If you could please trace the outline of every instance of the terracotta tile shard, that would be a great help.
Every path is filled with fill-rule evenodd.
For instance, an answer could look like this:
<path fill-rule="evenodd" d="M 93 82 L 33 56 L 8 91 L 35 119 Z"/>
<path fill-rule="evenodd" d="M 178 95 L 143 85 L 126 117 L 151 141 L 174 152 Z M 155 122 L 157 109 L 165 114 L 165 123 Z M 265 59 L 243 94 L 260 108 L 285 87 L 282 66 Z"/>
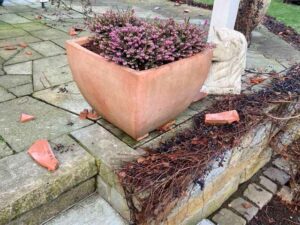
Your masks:
<path fill-rule="evenodd" d="M 205 122 L 206 124 L 215 125 L 219 125 L 230 124 L 234 122 L 238 122 L 240 120 L 238 112 L 235 110 L 231 110 L 233 111 L 227 111 L 219 113 L 211 114 L 206 114 L 205 117 Z"/>
<path fill-rule="evenodd" d="M 267 79 L 263 77 L 253 77 L 255 78 L 251 78 L 250 81 L 251 84 L 258 84 L 264 81 L 265 80 Z"/>
<path fill-rule="evenodd" d="M 24 48 L 28 47 L 28 44 L 24 42 L 23 42 L 19 43 L 19 45 L 20 47 Z"/>
<path fill-rule="evenodd" d="M 69 35 L 72 36 L 76 36 L 78 34 L 75 29 L 76 28 L 70 28 L 69 31 Z"/>
<path fill-rule="evenodd" d="M 157 130 L 163 132 L 169 131 L 172 127 L 174 124 L 175 126 L 175 120 L 171 121 L 158 128 Z"/>
<path fill-rule="evenodd" d="M 50 171 L 53 171 L 57 169 L 59 163 L 54 154 L 48 141 L 43 139 L 39 140 L 38 140 L 29 148 L 28 153 L 38 164 L 46 168 Z"/>
<path fill-rule="evenodd" d="M 18 48 L 15 46 L 7 46 L 3 49 L 8 50 L 16 50 Z"/>
<path fill-rule="evenodd" d="M 100 119 L 100 117 L 98 113 L 94 110 L 90 110 L 89 112 L 88 110 L 87 117 L 87 118 L 92 120 L 96 120 Z"/>
<path fill-rule="evenodd" d="M 87 116 L 89 112 L 88 109 L 83 109 L 85 110 L 81 111 L 79 116 L 81 120 L 87 119 Z"/>
<path fill-rule="evenodd" d="M 23 113 L 22 113 L 20 117 L 20 120 L 18 120 L 22 123 L 24 123 L 35 119 L 35 117 L 31 115 Z"/>

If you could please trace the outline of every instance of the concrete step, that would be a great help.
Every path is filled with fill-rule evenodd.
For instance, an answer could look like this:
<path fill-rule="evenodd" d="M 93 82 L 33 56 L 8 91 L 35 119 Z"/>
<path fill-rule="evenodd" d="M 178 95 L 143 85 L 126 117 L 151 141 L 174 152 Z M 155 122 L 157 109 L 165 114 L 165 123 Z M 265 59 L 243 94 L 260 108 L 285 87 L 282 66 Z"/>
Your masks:
<path fill-rule="evenodd" d="M 67 210 L 61 213 L 57 216 L 50 220 L 44 223 L 43 225 L 125 225 L 129 224 L 109 205 L 99 194 L 94 194 L 80 202 L 75 204 L 74 206 Z"/>
<path fill-rule="evenodd" d="M 0 225 L 32 225 L 39 224 L 55 215 L 94 192 L 96 184 L 95 177 L 97 173 L 97 169 L 94 158 L 84 149 L 71 138 L 66 135 L 50 141 L 53 150 L 60 145 L 59 150 L 54 150 L 54 152 L 59 162 L 59 167 L 55 172 L 50 172 L 40 166 L 25 152 L 23 152 L 6 157 L 0 160 Z"/>

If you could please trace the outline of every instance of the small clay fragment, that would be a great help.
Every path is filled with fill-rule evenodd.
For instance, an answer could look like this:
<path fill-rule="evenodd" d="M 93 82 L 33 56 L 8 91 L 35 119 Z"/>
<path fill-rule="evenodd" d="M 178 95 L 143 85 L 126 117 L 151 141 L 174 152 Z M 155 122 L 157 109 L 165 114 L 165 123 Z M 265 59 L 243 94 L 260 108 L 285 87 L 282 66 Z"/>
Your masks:
<path fill-rule="evenodd" d="M 88 109 L 83 109 L 85 110 L 81 111 L 79 116 L 81 120 L 87 119 L 88 111 Z"/>
<path fill-rule="evenodd" d="M 25 54 L 31 56 L 32 54 L 32 52 L 30 51 L 26 51 Z"/>
<path fill-rule="evenodd" d="M 20 120 L 18 120 L 22 123 L 24 123 L 35 119 L 35 117 L 31 115 L 23 113 L 22 113 L 20 117 Z"/>
<path fill-rule="evenodd" d="M 265 80 L 267 79 L 263 77 L 253 77 L 255 78 L 251 78 L 250 81 L 251 84 L 258 84 L 264 81 Z"/>
<path fill-rule="evenodd" d="M 73 27 L 69 29 L 69 35 L 72 36 L 76 36 L 78 34 L 74 28 Z"/>
<path fill-rule="evenodd" d="M 57 169 L 59 163 L 54 154 L 48 141 L 43 139 L 39 140 L 38 140 L 29 148 L 28 153 L 38 164 L 46 168 L 50 171 L 53 171 Z"/>
<path fill-rule="evenodd" d="M 246 209 L 248 209 L 252 207 L 252 205 L 248 202 L 244 202 L 243 204 L 242 202 L 242 207 Z"/>
<path fill-rule="evenodd" d="M 238 112 L 235 110 L 230 110 L 232 111 L 227 111 L 219 113 L 211 114 L 206 114 L 205 117 L 205 124 L 215 125 L 219 125 L 230 124 L 234 122 L 238 122 L 240 120 Z"/>
<path fill-rule="evenodd" d="M 169 131 L 172 127 L 174 124 L 175 126 L 175 120 L 173 120 L 169 122 L 158 128 L 157 130 L 163 132 Z"/>
<path fill-rule="evenodd" d="M 19 43 L 19 45 L 20 47 L 24 48 L 28 47 L 28 44 L 24 42 L 23 42 Z"/>
<path fill-rule="evenodd" d="M 15 46 L 7 46 L 3 49 L 8 50 L 16 50 L 18 48 Z"/>
<path fill-rule="evenodd" d="M 92 120 L 96 120 L 100 119 L 100 117 L 96 111 L 92 109 L 93 110 L 88 111 L 87 118 Z"/>

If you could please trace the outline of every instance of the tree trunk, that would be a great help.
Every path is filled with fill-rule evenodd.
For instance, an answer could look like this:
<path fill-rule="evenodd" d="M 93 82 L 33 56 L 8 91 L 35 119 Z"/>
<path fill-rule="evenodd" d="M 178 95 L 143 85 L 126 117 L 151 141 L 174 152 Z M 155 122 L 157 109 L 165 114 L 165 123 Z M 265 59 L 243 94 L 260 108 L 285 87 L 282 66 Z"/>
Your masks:
<path fill-rule="evenodd" d="M 270 4 L 271 0 L 241 0 L 240 4 L 237 18 L 235 26 L 235 30 L 239 31 L 244 34 L 246 38 L 249 45 L 250 45 L 251 41 L 251 33 L 258 25 L 262 20 L 267 11 L 268 8 Z"/>

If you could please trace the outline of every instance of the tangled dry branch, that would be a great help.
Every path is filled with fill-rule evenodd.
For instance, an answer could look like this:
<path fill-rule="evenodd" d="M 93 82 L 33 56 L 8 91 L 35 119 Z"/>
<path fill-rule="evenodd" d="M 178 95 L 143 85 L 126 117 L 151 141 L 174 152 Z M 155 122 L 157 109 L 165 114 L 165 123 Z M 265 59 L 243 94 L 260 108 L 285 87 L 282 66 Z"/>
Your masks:
<path fill-rule="evenodd" d="M 271 118 L 267 117 L 264 111 L 271 102 L 279 102 L 276 104 L 288 104 L 291 102 L 299 101 L 300 91 L 300 64 L 291 68 L 286 77 L 279 75 L 274 79 L 269 88 L 252 95 L 228 96 L 224 98 L 205 111 L 201 113 L 194 118 L 194 128 L 185 130 L 169 140 L 162 144 L 155 150 L 146 149 L 148 154 L 132 162 L 125 164 L 118 174 L 122 185 L 125 191 L 126 197 L 132 212 L 133 219 L 138 225 L 155 218 L 157 223 L 166 218 L 165 217 L 181 198 L 186 195 L 189 187 L 193 184 L 203 186 L 203 177 L 209 169 L 210 162 L 214 159 L 219 159 L 220 164 L 222 164 L 222 157 L 224 152 L 234 146 L 238 145 L 243 135 L 253 127 L 263 120 L 274 120 Z M 236 109 L 240 116 L 240 122 L 229 125 L 217 126 L 210 126 L 203 123 L 205 114 L 218 112 Z"/>

